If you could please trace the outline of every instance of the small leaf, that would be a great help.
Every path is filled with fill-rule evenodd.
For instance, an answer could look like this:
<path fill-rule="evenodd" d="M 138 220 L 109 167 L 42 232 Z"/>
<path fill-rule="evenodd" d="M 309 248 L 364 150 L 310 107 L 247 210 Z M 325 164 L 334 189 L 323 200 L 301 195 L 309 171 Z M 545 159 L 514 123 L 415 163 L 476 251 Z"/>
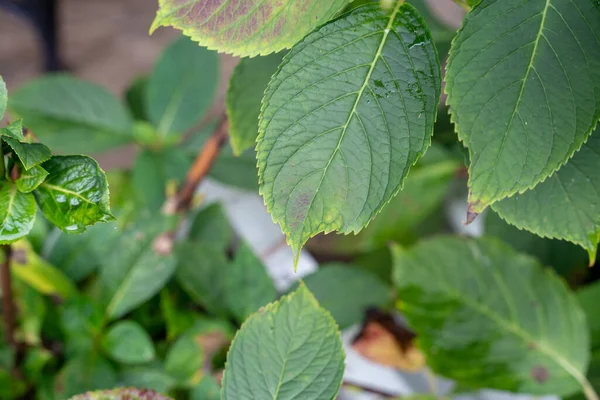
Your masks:
<path fill-rule="evenodd" d="M 152 220 L 139 221 L 122 234 L 119 242 L 105 258 L 100 270 L 100 280 L 103 291 L 103 296 L 107 304 L 106 313 L 110 319 L 116 319 L 137 307 L 158 293 L 172 276 L 176 268 L 176 258 L 168 252 L 164 252 L 160 245 L 162 240 L 167 238 L 164 234 L 172 229 L 172 221 L 168 219 L 154 216 Z"/>
<path fill-rule="evenodd" d="M 0 244 L 9 244 L 23 237 L 29 233 L 33 226 L 36 215 L 35 199 L 31 194 L 19 192 L 16 187 L 8 182 L 4 181 L 0 183 Z"/>
<path fill-rule="evenodd" d="M 18 120 L 14 121 L 5 127 L 0 129 L 0 135 L 4 137 L 12 138 L 18 140 L 25 140 L 23 132 L 22 120 Z"/>
<path fill-rule="evenodd" d="M 230 264 L 226 275 L 225 276 L 226 284 L 227 304 L 230 311 L 240 324 L 251 314 L 276 299 L 277 293 L 272 279 L 267 273 L 265 267 L 252 251 L 246 244 L 242 244 L 236 254 L 234 261 Z"/>
<path fill-rule="evenodd" d="M 116 373 L 110 363 L 96 353 L 92 353 L 83 354 L 68 361 L 55 379 L 55 389 L 57 398 L 64 399 L 89 390 L 93 390 L 108 389 L 114 387 L 117 383 L 117 378 Z"/>
<path fill-rule="evenodd" d="M 171 44 L 163 53 L 157 62 L 149 79 L 145 93 L 146 111 L 150 121 L 156 126 L 158 134 L 163 137 L 184 132 L 192 127 L 206 112 L 212 103 L 218 82 L 218 74 L 219 66 L 217 54 L 200 47 L 187 38 L 182 37 Z"/>
<path fill-rule="evenodd" d="M 261 193 L 274 221 L 280 224 L 297 259 L 301 246 L 311 237 L 320 232 L 356 233 L 366 226 L 400 189 L 409 169 L 429 147 L 440 93 L 440 67 L 432 40 L 421 18 L 412 6 L 399 2 L 390 13 L 384 13 L 377 4 L 359 7 L 310 34 L 287 54 L 265 93 L 260 120 L 257 150 Z"/>
<path fill-rule="evenodd" d="M 9 107 L 13 113 L 23 118 L 25 126 L 32 130 L 39 139 L 55 151 L 75 153 L 86 153 L 99 152 L 125 144 L 131 140 L 132 118 L 118 100 L 102 87 L 64 75 L 54 75 L 39 78 L 30 82 L 11 95 Z"/>
<path fill-rule="evenodd" d="M 38 165 L 37 165 L 28 170 L 21 170 L 19 177 L 15 181 L 16 186 L 19 191 L 23 193 L 29 193 L 34 190 L 45 180 L 48 175 L 48 173 L 45 169 Z"/>
<path fill-rule="evenodd" d="M 189 239 L 194 242 L 205 243 L 212 245 L 226 251 L 233 240 L 233 231 L 220 203 L 215 203 L 209 205 L 198 212 L 193 221 L 189 233 Z"/>
<path fill-rule="evenodd" d="M 16 278 L 26 283 L 42 294 L 58 296 L 64 299 L 68 299 L 76 294 L 77 290 L 72 281 L 57 268 L 48 263 L 42 258 L 36 254 L 27 241 L 22 240 L 12 244 L 12 272 Z"/>
<path fill-rule="evenodd" d="M 447 99 L 459 137 L 469 150 L 471 163 L 469 169 L 470 205 L 473 212 L 479 213 L 486 207 L 506 197 L 521 193 L 542 182 L 570 158 L 587 139 L 600 116 L 600 38 L 597 34 L 600 29 L 600 9 L 594 0 L 482 0 L 466 17 L 458 35 L 453 42 L 447 67 L 446 84 Z"/>
<path fill-rule="evenodd" d="M 249 56 L 264 55 L 291 47 L 316 27 L 328 21 L 346 5 L 350 0 L 333 0 L 324 2 L 320 0 L 306 0 L 302 1 L 288 0 L 280 1 L 268 0 L 258 3 L 243 2 L 226 0 L 212 3 L 207 3 L 200 0 L 190 0 L 183 5 L 175 0 L 159 0 L 159 10 L 150 30 L 151 33 L 161 26 L 172 26 L 183 31 L 184 35 L 188 36 L 203 46 L 223 52 L 241 56 Z"/>
<path fill-rule="evenodd" d="M 499 241 L 488 239 L 472 240 L 455 237 L 439 237 L 421 242 L 407 252 L 394 247 L 395 259 L 394 279 L 400 299 L 400 309 L 417 335 L 421 349 L 426 353 L 428 366 L 441 375 L 473 388 L 484 388 L 504 390 L 535 395 L 550 394 L 563 396 L 576 392 L 585 382 L 585 374 L 589 359 L 589 338 L 585 317 L 577 300 L 564 283 L 549 269 L 544 269 L 532 258 L 516 253 Z"/>
<path fill-rule="evenodd" d="M 105 174 L 100 168 L 95 160 L 86 156 L 55 156 L 43 164 L 43 168 L 47 170 L 50 176 L 33 192 L 38 205 L 48 220 L 61 229 L 68 233 L 77 233 L 84 232 L 87 226 L 100 222 L 107 222 L 114 219 L 110 211 L 108 186 Z"/>
<path fill-rule="evenodd" d="M 321 306 L 330 312 L 342 330 L 362 321 L 366 312 L 369 307 L 385 307 L 391 300 L 391 289 L 372 274 L 364 270 L 355 268 L 351 266 L 342 264 L 324 265 L 314 273 L 305 277 L 304 282 L 306 286 L 314 295 Z"/>
<path fill-rule="evenodd" d="M 154 345 L 150 336 L 136 321 L 125 321 L 121 321 L 112 326 L 105 335 L 102 340 L 102 346 L 105 352 L 115 361 L 126 364 L 140 364 L 148 362 L 154 359 L 155 355 Z"/>
<path fill-rule="evenodd" d="M 22 163 L 25 169 L 28 170 L 35 166 L 40 164 L 49 159 L 52 155 L 50 149 L 46 146 L 40 143 L 25 143 L 15 139 L 7 137 L 1 138 L 9 145 Z"/>
<path fill-rule="evenodd" d="M 234 155 L 239 155 L 249 148 L 254 147 L 258 133 L 258 120 L 260 112 L 262 96 L 272 76 L 276 72 L 284 54 L 278 53 L 263 57 L 242 58 L 235 68 L 230 79 L 226 102 L 227 114 L 229 122 L 229 136 Z"/>
<path fill-rule="evenodd" d="M 134 79 L 133 81 L 127 89 L 125 93 L 125 99 L 131 113 L 134 118 L 139 121 L 148 121 L 145 104 L 145 97 L 149 78 L 146 76 L 142 76 Z"/>
<path fill-rule="evenodd" d="M 220 248 L 204 243 L 197 243 L 188 241 L 180 244 L 176 249 L 179 262 L 177 269 L 176 276 L 177 280 L 186 293 L 198 304 L 204 307 L 211 313 L 218 316 L 224 316 L 228 315 L 228 311 L 226 301 L 227 297 L 226 280 L 228 265 L 227 261 L 223 252 Z"/>
<path fill-rule="evenodd" d="M 295 292 L 263 308 L 249 318 L 238 332 L 229 350 L 223 381 L 222 400 L 230 400 L 244 398 L 251 400 L 262 400 L 267 398 L 277 400 L 318 398 L 323 399 L 335 399 L 341 385 L 344 369 L 344 353 L 338 329 L 330 314 L 320 307 L 315 299 L 305 286 L 301 285 Z"/>
<path fill-rule="evenodd" d="M 154 391 L 143 389 L 125 388 L 93 392 L 87 393 L 73 397 L 69 400 L 171 400 L 170 398 Z"/>
<path fill-rule="evenodd" d="M 493 204 L 492 208 L 507 222 L 519 228 L 532 232 L 539 236 L 570 241 L 584 248 L 589 254 L 590 264 L 594 264 L 600 233 L 600 206 L 598 196 L 600 192 L 600 175 L 597 173 L 600 167 L 600 130 L 593 135 L 587 141 L 568 163 L 542 183 L 538 184 L 535 188 Z"/>

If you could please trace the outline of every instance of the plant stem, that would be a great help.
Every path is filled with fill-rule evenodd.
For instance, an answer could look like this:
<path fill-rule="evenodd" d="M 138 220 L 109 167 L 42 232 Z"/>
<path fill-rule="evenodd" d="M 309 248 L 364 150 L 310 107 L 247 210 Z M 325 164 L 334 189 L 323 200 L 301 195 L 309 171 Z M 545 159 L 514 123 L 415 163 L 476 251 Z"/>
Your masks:
<path fill-rule="evenodd" d="M 12 250 L 10 245 L 1 245 L 4 258 L 0 266 L 0 279 L 2 287 L 2 303 L 3 307 L 2 312 L 5 328 L 6 341 L 10 346 L 14 347 L 16 344 L 14 336 L 14 332 L 16 324 L 15 319 L 15 308 L 14 306 L 11 279 L 10 263 Z"/>
<path fill-rule="evenodd" d="M 228 123 L 227 119 L 224 115 L 213 133 L 205 143 L 188 171 L 185 180 L 179 190 L 172 198 L 168 199 L 163 208 L 163 212 L 168 215 L 172 215 L 179 212 L 184 213 L 190 209 L 195 191 L 202 180 L 206 177 L 217 158 L 222 147 L 226 141 L 228 136 Z"/>
<path fill-rule="evenodd" d="M 584 394 L 587 399 L 588 400 L 600 400 L 599 396 L 598 395 L 586 377 L 581 383 L 582 385 Z"/>

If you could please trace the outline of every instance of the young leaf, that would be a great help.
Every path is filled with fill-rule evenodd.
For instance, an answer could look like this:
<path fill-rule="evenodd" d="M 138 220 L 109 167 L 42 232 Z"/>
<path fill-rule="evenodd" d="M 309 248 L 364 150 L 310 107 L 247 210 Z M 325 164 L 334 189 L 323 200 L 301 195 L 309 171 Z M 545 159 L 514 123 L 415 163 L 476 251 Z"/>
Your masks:
<path fill-rule="evenodd" d="M 225 276 L 225 282 L 227 298 L 227 304 L 231 313 L 241 323 L 251 314 L 256 311 L 261 307 L 276 299 L 277 292 L 271 278 L 267 273 L 265 267 L 252 251 L 245 243 L 238 250 L 234 260 L 229 266 L 228 270 Z"/>
<path fill-rule="evenodd" d="M 118 100 L 102 87 L 64 75 L 54 75 L 40 78 L 30 82 L 11 95 L 9 107 L 15 114 L 23 118 L 26 126 L 33 131 L 40 140 L 57 152 L 87 153 L 103 151 L 124 144 L 131 140 L 132 118 Z"/>
<path fill-rule="evenodd" d="M 48 160 L 52 155 L 50 149 L 46 146 L 40 143 L 28 143 L 20 142 L 19 140 L 7 137 L 1 138 L 10 146 L 25 168 L 27 170 Z"/>
<path fill-rule="evenodd" d="M 18 140 L 24 140 L 22 121 L 21 119 L 14 121 L 5 127 L 0 129 L 0 136 L 12 138 Z"/>
<path fill-rule="evenodd" d="M 488 239 L 472 240 L 455 237 L 439 237 L 424 241 L 407 251 L 394 247 L 395 259 L 394 280 L 399 292 L 400 309 L 417 335 L 430 367 L 438 373 L 473 388 L 488 388 L 540 395 L 545 394 L 568 395 L 588 385 L 585 375 L 589 360 L 589 337 L 585 317 L 575 296 L 551 270 L 542 268 L 533 258 L 516 253 L 499 241 Z"/>
<path fill-rule="evenodd" d="M 314 295 L 321 306 L 330 312 L 341 329 L 347 328 L 354 324 L 361 322 L 364 318 L 366 310 L 370 307 L 382 307 L 391 302 L 391 289 L 372 274 L 364 270 L 341 264 L 335 264 L 324 266 L 314 273 L 308 276 L 304 280 L 305 285 Z"/>
<path fill-rule="evenodd" d="M 103 391 L 89 392 L 71 398 L 70 400 L 171 400 L 170 398 L 161 394 L 160 393 L 145 389 L 125 388 L 116 389 Z"/>
<path fill-rule="evenodd" d="M 280 68 L 271 81 L 265 95 L 260 119 L 257 155 L 262 196 L 274 220 L 281 225 L 296 256 L 307 239 L 320 232 L 338 231 L 342 233 L 359 232 L 400 189 L 409 169 L 429 146 L 440 93 L 440 66 L 429 33 L 413 6 L 399 2 L 389 14 L 376 5 L 363 6 L 324 26 L 309 35 L 286 55 Z"/>
<path fill-rule="evenodd" d="M 202 46 L 238 56 L 252 56 L 269 54 L 292 46 L 313 29 L 329 20 L 347 4 L 350 0 L 332 0 L 324 2 L 320 0 L 286 0 L 280 1 L 268 0 L 257 3 L 245 0 L 222 0 L 208 3 L 202 0 L 191 0 L 183 4 L 175 0 L 159 0 L 159 10 L 150 30 L 151 33 L 161 26 L 172 26 L 180 30 Z"/>
<path fill-rule="evenodd" d="M 154 345 L 150 336 L 137 322 L 131 321 L 121 321 L 112 326 L 105 335 L 102 340 L 102 346 L 107 355 L 111 357 L 115 361 L 126 364 L 140 364 L 148 362 L 154 359 L 155 355 Z"/>
<path fill-rule="evenodd" d="M 600 8 L 592 0 L 482 0 L 467 16 L 450 52 L 446 81 L 447 100 L 460 138 L 469 149 L 471 164 L 469 169 L 470 205 L 471 212 L 478 213 L 494 202 L 531 188 L 543 181 L 571 157 L 587 139 L 600 116 L 600 38 L 597 33 L 600 29 Z"/>
<path fill-rule="evenodd" d="M 226 301 L 227 297 L 225 282 L 228 271 L 228 265 L 223 252 L 220 248 L 205 243 L 183 242 L 176 249 L 179 262 L 177 269 L 176 276 L 177 280 L 186 293 L 198 304 L 205 307 L 210 312 L 219 316 L 226 316 L 228 313 Z"/>
<path fill-rule="evenodd" d="M 230 400 L 244 398 L 250 400 L 262 400 L 267 398 L 275 400 L 301 399 L 335 399 L 341 385 L 344 369 L 344 353 L 338 329 L 331 315 L 321 308 L 314 297 L 302 284 L 296 291 L 276 302 L 269 304 L 248 318 L 236 335 L 228 353 L 221 394 L 222 400 Z"/>
<path fill-rule="evenodd" d="M 182 37 L 169 46 L 164 52 L 156 64 L 146 87 L 146 111 L 150 121 L 156 126 L 159 135 L 164 136 L 181 133 L 192 127 L 205 113 L 212 103 L 214 94 L 217 89 L 219 64 L 217 54 L 202 48 L 187 38 Z"/>
<path fill-rule="evenodd" d="M 233 231 L 221 203 L 212 203 L 198 212 L 193 221 L 189 233 L 189 239 L 194 242 L 207 243 L 226 251 L 231 243 L 233 238 Z"/>
<path fill-rule="evenodd" d="M 27 235 L 32 228 L 36 217 L 36 212 L 35 199 L 31 194 L 19 192 L 16 186 L 6 181 L 0 182 L 0 244 L 9 244 Z"/>
<path fill-rule="evenodd" d="M 161 248 L 161 241 L 165 239 L 164 234 L 171 229 L 173 221 L 155 216 L 152 220 L 140 221 L 126 231 L 119 242 L 106 257 L 100 271 L 100 281 L 104 291 L 104 296 L 107 302 L 106 314 L 111 319 L 116 319 L 137 307 L 158 293 L 171 277 L 176 270 L 176 258 L 169 252 L 164 252 Z"/>
<path fill-rule="evenodd" d="M 84 232 L 87 226 L 100 222 L 107 222 L 114 219 L 110 211 L 108 186 L 105 174 L 100 168 L 95 160 L 86 156 L 55 156 L 43 164 L 43 168 L 48 171 L 49 175 L 45 181 L 33 192 L 38 205 L 48 220 L 61 229 L 68 233 Z"/>
<path fill-rule="evenodd" d="M 276 71 L 283 58 L 282 52 L 263 57 L 243 58 L 234 69 L 230 81 L 226 99 L 227 116 L 230 124 L 229 131 L 230 141 L 234 154 L 238 156 L 247 149 L 254 147 L 258 133 L 258 120 L 260 112 L 262 96 L 272 76 Z"/>
<path fill-rule="evenodd" d="M 15 184 L 18 190 L 23 193 L 29 193 L 34 190 L 45 180 L 48 175 L 48 173 L 45 169 L 38 165 L 36 165 L 28 170 L 24 170 L 24 168 L 20 168 L 20 173 L 19 177 L 15 180 Z"/>
<path fill-rule="evenodd" d="M 590 264 L 594 263 L 596 256 L 600 233 L 600 205 L 598 197 L 600 190 L 600 176 L 598 172 L 600 165 L 600 131 L 594 133 L 569 162 L 542 183 L 520 195 L 516 195 L 493 204 L 492 208 L 504 219 L 509 223 L 521 229 L 527 230 L 543 237 L 567 240 L 584 248 L 589 254 Z"/>

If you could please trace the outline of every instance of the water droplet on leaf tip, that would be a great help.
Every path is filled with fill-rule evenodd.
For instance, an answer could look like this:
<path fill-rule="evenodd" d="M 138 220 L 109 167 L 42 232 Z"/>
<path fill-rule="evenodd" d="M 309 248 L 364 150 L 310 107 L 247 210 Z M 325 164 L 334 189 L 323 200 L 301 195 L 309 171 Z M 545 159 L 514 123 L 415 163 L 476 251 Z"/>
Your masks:
<path fill-rule="evenodd" d="M 74 225 L 70 225 L 66 227 L 65 226 L 65 230 L 70 231 L 75 231 L 79 229 L 79 226 L 76 224 L 72 224 Z"/>

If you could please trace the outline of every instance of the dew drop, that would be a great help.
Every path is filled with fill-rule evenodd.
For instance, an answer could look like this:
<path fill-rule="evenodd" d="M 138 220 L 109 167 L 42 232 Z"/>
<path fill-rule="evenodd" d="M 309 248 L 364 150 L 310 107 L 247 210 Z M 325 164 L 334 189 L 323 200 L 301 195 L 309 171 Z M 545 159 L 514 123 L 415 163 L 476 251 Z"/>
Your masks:
<path fill-rule="evenodd" d="M 76 224 L 72 225 L 70 225 L 66 227 L 65 226 L 65 230 L 70 231 L 75 231 L 79 229 L 79 226 Z"/>

